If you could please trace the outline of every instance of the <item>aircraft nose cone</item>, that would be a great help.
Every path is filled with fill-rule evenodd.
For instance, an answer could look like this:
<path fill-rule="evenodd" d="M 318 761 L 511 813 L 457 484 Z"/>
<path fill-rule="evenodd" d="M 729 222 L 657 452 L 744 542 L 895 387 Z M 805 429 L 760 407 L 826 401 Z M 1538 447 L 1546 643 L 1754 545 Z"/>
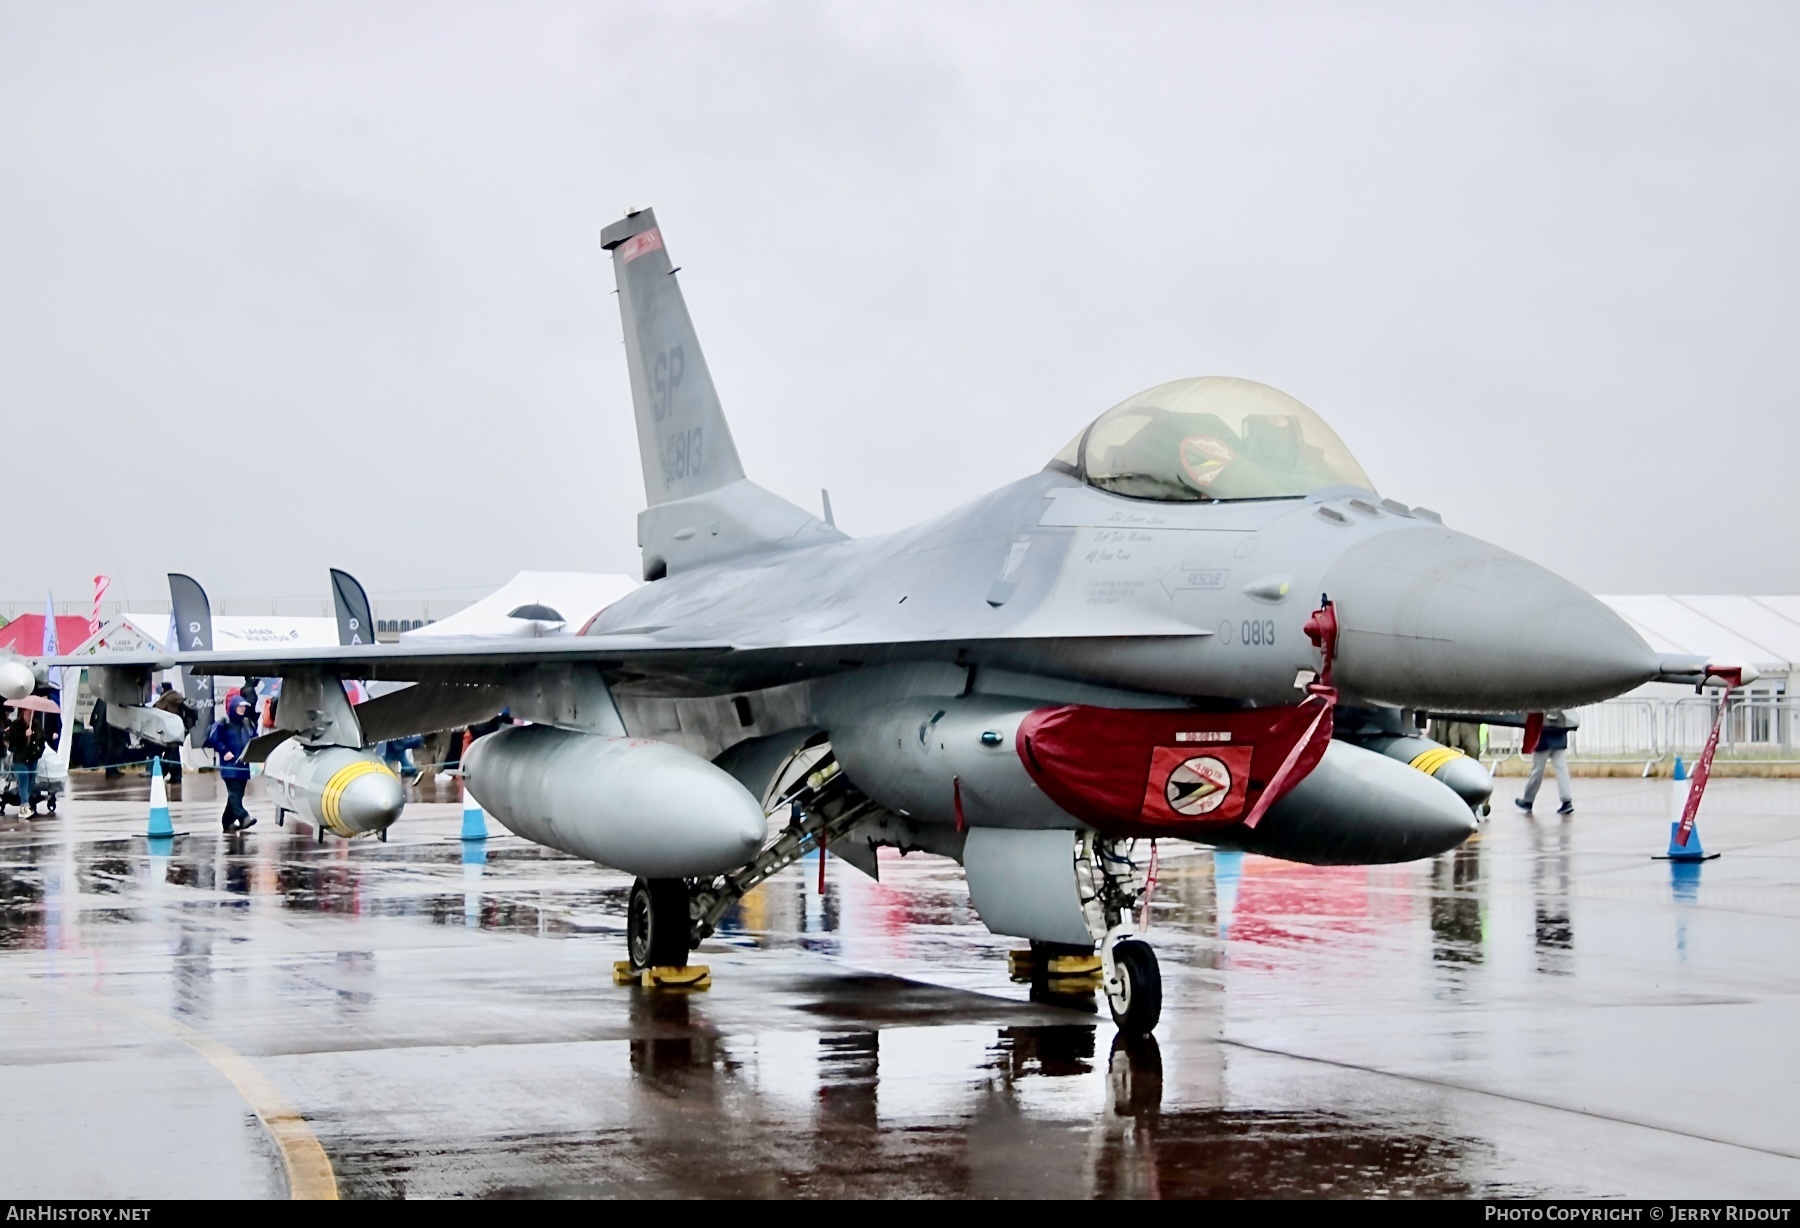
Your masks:
<path fill-rule="evenodd" d="M 372 771 L 358 777 L 345 786 L 338 803 L 338 815 L 341 822 L 354 832 L 380 832 L 393 824 L 399 816 L 404 804 L 404 787 L 399 779 L 388 771 Z"/>
<path fill-rule="evenodd" d="M 1655 676 L 1661 663 L 1648 645 L 1602 602 L 1540 566 L 1470 536 L 1439 527 L 1393 530 L 1355 545 L 1328 570 L 1325 590 L 1336 604 L 1340 631 L 1334 680 L 1350 696 L 1402 706 L 1474 711 L 1531 710 L 1573 707 L 1611 697 Z"/>

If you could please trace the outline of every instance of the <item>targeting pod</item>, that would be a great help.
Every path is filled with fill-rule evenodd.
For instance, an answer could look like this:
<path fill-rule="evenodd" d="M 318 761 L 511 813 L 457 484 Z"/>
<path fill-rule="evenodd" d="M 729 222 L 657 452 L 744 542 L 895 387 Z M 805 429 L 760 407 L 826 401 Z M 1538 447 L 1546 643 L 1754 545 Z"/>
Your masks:
<path fill-rule="evenodd" d="M 1239 825 L 1208 837 L 1208 843 L 1310 864 L 1382 864 L 1416 860 L 1455 848 L 1476 831 L 1476 818 L 1456 794 L 1401 762 L 1348 742 L 1332 740 L 1316 769 L 1273 805 L 1254 831 Z"/>

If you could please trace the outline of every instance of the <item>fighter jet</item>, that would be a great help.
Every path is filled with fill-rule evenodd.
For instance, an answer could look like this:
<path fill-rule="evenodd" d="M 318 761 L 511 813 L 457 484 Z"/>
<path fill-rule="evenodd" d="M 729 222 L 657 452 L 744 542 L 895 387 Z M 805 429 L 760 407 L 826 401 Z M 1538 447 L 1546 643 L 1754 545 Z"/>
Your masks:
<path fill-rule="evenodd" d="M 913 529 L 858 540 L 746 477 L 655 214 L 643 209 L 603 229 L 616 277 L 647 504 L 637 523 L 644 581 L 576 634 L 479 643 L 454 640 L 280 652 L 189 652 L 115 661 L 100 671 L 108 704 L 147 704 L 150 670 L 180 663 L 196 674 L 282 676 L 281 728 L 310 756 L 480 720 L 504 708 L 525 721 L 479 740 L 464 759 L 468 789 L 514 834 L 634 874 L 626 942 L 632 967 L 679 966 L 741 896 L 774 873 L 821 847 L 874 874 L 881 846 L 957 858 L 984 924 L 1049 952 L 1098 952 L 1111 1013 L 1123 1032 L 1149 1032 L 1161 1014 L 1161 979 L 1151 947 L 1133 931 L 1152 840 L 1184 840 L 1314 863 L 1379 863 L 1430 857 L 1467 839 L 1491 784 L 1480 765 L 1416 737 L 1415 712 L 1539 712 L 1594 703 L 1652 679 L 1702 680 L 1704 660 L 1660 658 L 1606 605 L 1535 564 L 1445 525 L 1435 513 L 1382 495 L 1325 420 L 1290 395 L 1251 380 L 1213 376 L 1166 381 L 1129 396 L 1081 428 L 1045 466 Z M 416 684 L 352 707 L 343 679 L 398 679 Z M 32 669 L 0 664 L 0 692 L 31 688 Z"/>

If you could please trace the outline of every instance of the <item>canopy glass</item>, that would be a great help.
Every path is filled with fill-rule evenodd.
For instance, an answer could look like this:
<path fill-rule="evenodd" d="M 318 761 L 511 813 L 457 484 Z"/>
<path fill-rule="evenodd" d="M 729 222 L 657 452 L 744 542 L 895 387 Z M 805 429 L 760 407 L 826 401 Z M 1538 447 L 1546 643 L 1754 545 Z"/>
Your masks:
<path fill-rule="evenodd" d="M 1200 377 L 1169 382 L 1137 394 L 1103 414 L 1054 457 L 1049 467 L 1078 476 L 1089 484 L 1117 494 L 1149 500 L 1190 502 L 1303 496 L 1330 486 L 1353 486 L 1373 490 L 1371 482 L 1336 434 L 1307 406 L 1276 389 L 1251 381 L 1226 377 Z"/>

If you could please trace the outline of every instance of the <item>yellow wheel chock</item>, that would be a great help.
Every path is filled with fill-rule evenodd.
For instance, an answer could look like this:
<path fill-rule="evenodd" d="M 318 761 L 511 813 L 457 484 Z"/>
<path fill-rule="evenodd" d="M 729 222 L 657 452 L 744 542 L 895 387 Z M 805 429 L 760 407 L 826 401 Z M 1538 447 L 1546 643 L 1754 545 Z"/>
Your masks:
<path fill-rule="evenodd" d="M 703 965 L 689 965 L 681 968 L 665 966 L 637 969 L 628 961 L 616 961 L 614 965 L 614 982 L 619 985 L 636 984 L 645 989 L 682 989 L 697 990 L 710 988 L 710 967 Z"/>

